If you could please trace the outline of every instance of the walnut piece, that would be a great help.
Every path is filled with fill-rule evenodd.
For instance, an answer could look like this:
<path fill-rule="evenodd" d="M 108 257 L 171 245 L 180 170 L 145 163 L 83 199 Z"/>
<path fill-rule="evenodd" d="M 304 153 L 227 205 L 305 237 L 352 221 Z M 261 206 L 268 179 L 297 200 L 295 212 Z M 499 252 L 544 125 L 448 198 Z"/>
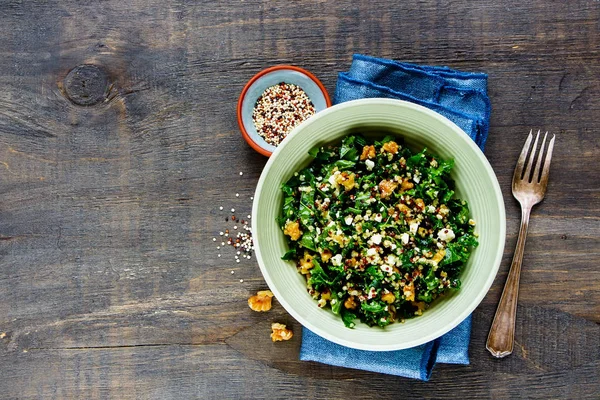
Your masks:
<path fill-rule="evenodd" d="M 396 182 L 389 180 L 382 180 L 379 184 L 379 189 L 381 194 L 381 198 L 384 199 L 390 197 L 391 195 L 398 185 Z"/>
<path fill-rule="evenodd" d="M 446 252 L 445 249 L 441 249 L 433 256 L 432 261 L 436 264 L 437 264 L 443 260 L 445 256 Z"/>
<path fill-rule="evenodd" d="M 292 331 L 286 327 L 286 325 L 279 323 L 273 323 L 271 327 L 272 329 L 271 338 L 273 342 L 280 341 L 286 341 L 291 339 L 293 335 Z"/>
<path fill-rule="evenodd" d="M 321 260 L 325 263 L 327 263 L 330 259 L 332 257 L 332 253 L 330 250 L 326 249 L 320 253 L 321 257 Z"/>
<path fill-rule="evenodd" d="M 387 293 L 386 293 L 381 296 L 381 300 L 389 304 L 390 304 L 394 303 L 395 299 L 395 295 L 393 293 L 389 292 Z"/>
<path fill-rule="evenodd" d="M 389 153 L 394 154 L 395 154 L 398 152 L 399 148 L 398 144 L 396 143 L 397 142 L 391 141 L 386 143 L 382 146 L 382 150 Z"/>
<path fill-rule="evenodd" d="M 296 241 L 301 237 L 302 233 L 299 226 L 299 222 L 295 221 L 288 221 L 285 226 L 284 229 L 284 234 L 290 236 L 291 240 Z"/>
<path fill-rule="evenodd" d="M 414 187 L 414 184 L 407 179 L 409 178 L 404 178 L 401 184 L 401 190 L 404 191 L 411 189 Z"/>
<path fill-rule="evenodd" d="M 334 178 L 336 183 L 343 186 L 345 191 L 349 191 L 353 189 L 355 185 L 355 174 L 353 173 L 349 173 L 344 171 L 344 172 L 334 174 Z"/>
<path fill-rule="evenodd" d="M 356 309 L 358 305 L 355 301 L 355 297 L 353 296 L 349 296 L 344 303 L 344 307 L 348 309 Z"/>
<path fill-rule="evenodd" d="M 248 304 L 250 308 L 254 311 L 261 312 L 265 312 L 270 310 L 272 306 L 272 301 L 273 293 L 269 290 L 265 290 L 263 291 L 258 291 L 256 295 L 253 296 L 248 299 Z"/>
<path fill-rule="evenodd" d="M 363 149 L 362 153 L 360 157 L 360 160 L 370 159 L 375 157 L 376 155 L 375 149 L 374 146 L 370 145 L 372 146 L 364 146 Z"/>
<path fill-rule="evenodd" d="M 314 268 L 313 257 L 311 254 L 306 251 L 305 250 L 303 258 L 299 261 L 300 269 L 301 274 L 305 275 L 309 273 L 312 268 Z"/>

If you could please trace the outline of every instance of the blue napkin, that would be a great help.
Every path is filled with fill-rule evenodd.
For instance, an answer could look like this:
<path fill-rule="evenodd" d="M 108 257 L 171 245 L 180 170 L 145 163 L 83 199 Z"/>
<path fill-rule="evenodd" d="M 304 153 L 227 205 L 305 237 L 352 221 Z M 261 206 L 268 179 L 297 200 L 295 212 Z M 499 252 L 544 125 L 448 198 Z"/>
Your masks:
<path fill-rule="evenodd" d="M 436 111 L 451 120 L 466 132 L 483 151 L 487 139 L 491 107 L 487 92 L 487 75 L 482 73 L 469 73 L 461 72 L 445 67 L 422 66 L 356 54 L 353 59 L 350 70 L 339 74 L 334 100 L 335 104 L 356 99 L 379 97 L 399 99 L 416 103 Z M 300 359 L 306 361 L 315 361 L 332 365 L 383 373 L 424 380 L 428 380 L 436 363 L 459 364 L 469 364 L 468 350 L 471 328 L 471 316 L 445 335 L 431 342 L 409 349 L 385 352 L 376 352 L 351 349 L 331 342 L 304 328 L 300 355 Z"/>

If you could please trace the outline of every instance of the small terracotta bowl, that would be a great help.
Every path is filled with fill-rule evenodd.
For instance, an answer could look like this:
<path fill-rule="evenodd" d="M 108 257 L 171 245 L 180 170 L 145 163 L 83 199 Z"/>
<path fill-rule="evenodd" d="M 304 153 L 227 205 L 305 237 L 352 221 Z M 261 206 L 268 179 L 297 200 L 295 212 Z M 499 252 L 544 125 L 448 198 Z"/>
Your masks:
<path fill-rule="evenodd" d="M 268 157 L 275 151 L 276 147 L 266 142 L 257 132 L 252 117 L 253 110 L 257 100 L 267 88 L 282 82 L 296 85 L 303 89 L 310 99 L 315 107 L 317 113 L 331 106 L 331 101 L 325 88 L 321 82 L 311 73 L 301 68 L 288 65 L 278 65 L 263 70 L 256 74 L 245 86 L 239 98 L 237 106 L 237 117 L 239 127 L 244 138 L 251 147 L 259 153 Z"/>

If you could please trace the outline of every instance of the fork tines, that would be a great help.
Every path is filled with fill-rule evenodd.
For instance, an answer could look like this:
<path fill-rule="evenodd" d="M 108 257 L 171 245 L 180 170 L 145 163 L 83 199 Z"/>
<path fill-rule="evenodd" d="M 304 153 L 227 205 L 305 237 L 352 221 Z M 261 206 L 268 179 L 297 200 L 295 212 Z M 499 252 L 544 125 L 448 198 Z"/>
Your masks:
<path fill-rule="evenodd" d="M 525 143 L 517 163 L 514 179 L 523 180 L 530 183 L 547 183 L 555 138 L 554 134 L 549 142 L 547 151 L 544 155 L 544 150 L 548 133 L 547 131 L 545 134 L 538 153 L 537 150 L 539 138 L 541 131 L 538 129 L 533 147 L 531 147 L 531 142 L 533 138 L 532 134 L 533 130 L 531 130 Z M 535 159 L 536 161 L 535 169 L 531 172 Z M 540 172 L 542 164 L 542 159 L 544 159 L 543 168 Z M 524 168 L 527 160 L 527 165 L 525 169 Z"/>

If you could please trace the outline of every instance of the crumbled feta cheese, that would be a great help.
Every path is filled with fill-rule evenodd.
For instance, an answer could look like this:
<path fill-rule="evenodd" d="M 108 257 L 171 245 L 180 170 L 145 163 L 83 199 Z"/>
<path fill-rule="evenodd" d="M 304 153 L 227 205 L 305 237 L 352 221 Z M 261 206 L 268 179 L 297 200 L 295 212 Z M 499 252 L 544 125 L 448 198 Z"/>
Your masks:
<path fill-rule="evenodd" d="M 336 181 L 336 176 L 340 174 L 340 173 L 341 172 L 337 171 L 329 177 L 328 181 L 331 185 L 336 186 L 338 185 Z"/>
<path fill-rule="evenodd" d="M 374 234 L 371 238 L 372 243 L 379 245 L 381 242 L 382 238 L 381 234 Z"/>
<path fill-rule="evenodd" d="M 375 165 L 376 164 L 372 161 L 368 159 L 365 162 L 365 163 L 367 170 L 371 171 Z"/>
<path fill-rule="evenodd" d="M 378 213 L 378 215 L 377 213 L 373 219 L 377 222 L 381 222 L 382 220 L 382 215 Z"/>
<path fill-rule="evenodd" d="M 351 215 L 349 215 L 345 217 L 345 221 L 346 225 L 351 225 L 353 221 L 353 216 Z"/>
<path fill-rule="evenodd" d="M 409 224 L 409 229 L 410 231 L 413 235 L 416 234 L 419 226 L 419 223 L 417 222 L 413 222 Z"/>
<path fill-rule="evenodd" d="M 380 266 L 380 268 L 383 272 L 390 273 L 393 271 L 391 266 L 384 264 Z"/>
<path fill-rule="evenodd" d="M 373 256 L 377 255 L 377 249 L 373 247 L 372 247 L 368 249 L 366 253 L 367 256 Z"/>
<path fill-rule="evenodd" d="M 448 242 L 454 239 L 455 237 L 455 235 L 452 229 L 448 229 L 446 228 L 441 230 L 440 230 L 437 235 L 439 239 L 444 241 Z"/>
<path fill-rule="evenodd" d="M 342 264 L 342 256 L 341 254 L 337 254 L 334 256 L 330 258 L 332 265 L 337 266 L 341 266 Z"/>
<path fill-rule="evenodd" d="M 368 293 L 367 298 L 370 299 L 374 298 L 376 296 L 377 292 L 377 290 L 375 288 L 371 287 Z"/>
<path fill-rule="evenodd" d="M 401 237 L 402 243 L 406 245 L 409 241 L 409 237 L 408 233 L 404 232 L 406 233 L 403 233 Z"/>

